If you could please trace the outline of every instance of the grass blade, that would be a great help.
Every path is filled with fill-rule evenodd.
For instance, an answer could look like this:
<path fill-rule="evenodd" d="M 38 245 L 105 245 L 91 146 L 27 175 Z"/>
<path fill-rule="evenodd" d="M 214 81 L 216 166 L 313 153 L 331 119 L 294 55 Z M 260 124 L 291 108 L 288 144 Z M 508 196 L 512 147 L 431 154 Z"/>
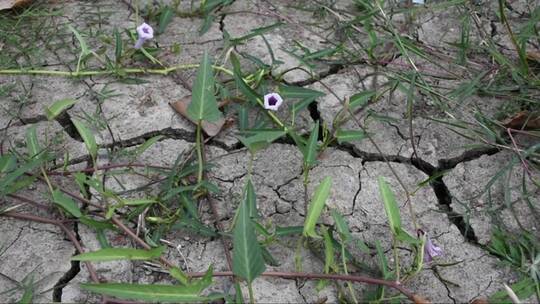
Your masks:
<path fill-rule="evenodd" d="M 81 287 L 86 290 L 100 294 L 112 296 L 123 299 L 128 299 L 141 300 L 149 302 L 209 302 L 212 300 L 222 298 L 220 295 L 210 296 L 199 296 L 197 288 L 190 286 L 161 285 L 155 284 L 137 284 L 115 283 L 104 283 L 100 284 L 81 284 Z"/>
<path fill-rule="evenodd" d="M 165 248 L 162 246 L 149 250 L 145 250 L 126 248 L 107 248 L 92 252 L 88 252 L 77 255 L 71 258 L 72 261 L 103 261 L 126 260 L 150 260 L 155 259 L 160 257 L 163 252 Z"/>
<path fill-rule="evenodd" d="M 308 211 L 304 225 L 303 232 L 304 236 L 316 238 L 321 238 L 317 234 L 315 230 L 316 224 L 320 216 L 325 205 L 327 199 L 329 195 L 332 182 L 331 177 L 325 177 L 325 179 L 321 182 L 316 190 L 312 200 L 309 206 Z"/>
<path fill-rule="evenodd" d="M 50 121 L 57 117 L 59 115 L 68 108 L 75 104 L 78 101 L 74 99 L 63 99 L 55 102 L 49 107 L 47 107 L 45 111 L 46 113 L 47 119 Z"/>
<path fill-rule="evenodd" d="M 81 136 L 83 140 L 88 151 L 93 159 L 95 160 L 97 155 L 97 145 L 94 136 L 90 130 L 85 124 L 78 120 L 74 119 L 72 119 L 72 121 L 78 132 Z"/>
<path fill-rule="evenodd" d="M 382 198 L 386 214 L 391 228 L 394 235 L 399 235 L 402 230 L 401 223 L 399 208 L 395 199 L 395 197 L 392 191 L 382 176 L 381 175 L 378 179 L 380 193 Z"/>
<path fill-rule="evenodd" d="M 55 189 L 52 194 L 54 203 L 58 205 L 75 217 L 78 218 L 82 216 L 81 212 L 78 206 L 73 199 L 62 193 L 59 189 Z"/>
<path fill-rule="evenodd" d="M 317 143 L 319 134 L 319 122 L 317 121 L 314 125 L 309 138 L 306 146 L 303 150 L 304 154 L 304 161 L 307 167 L 309 168 L 316 164 L 317 153 L 318 151 L 318 147 Z"/>

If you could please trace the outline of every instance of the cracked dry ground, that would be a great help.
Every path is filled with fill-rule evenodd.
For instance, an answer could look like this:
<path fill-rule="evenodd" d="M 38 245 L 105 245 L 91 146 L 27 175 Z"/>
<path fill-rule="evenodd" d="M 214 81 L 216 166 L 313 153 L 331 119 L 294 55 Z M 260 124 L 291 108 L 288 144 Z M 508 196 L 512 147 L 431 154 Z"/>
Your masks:
<path fill-rule="evenodd" d="M 422 92 L 416 91 L 411 133 L 407 119 L 406 93 L 394 91 L 370 106 L 370 113 L 393 118 L 382 121 L 359 115 L 379 149 L 369 140 L 332 145 L 322 153 L 311 173 L 311 182 L 306 194 L 303 187 L 302 156 L 291 139 L 283 138 L 255 155 L 252 177 L 261 214 L 268 223 L 281 226 L 302 225 L 304 218 L 304 199 L 326 175 L 334 180 L 328 205 L 339 210 L 349 223 L 353 235 L 372 247 L 377 239 L 392 262 L 389 227 L 379 195 L 377 176 L 385 176 L 401 204 L 403 217 L 408 218 L 405 193 L 388 166 L 393 168 L 409 191 L 415 190 L 412 200 L 419 225 L 429 231 L 435 243 L 444 249 L 444 255 L 404 285 L 435 302 L 466 302 L 482 296 L 488 296 L 501 289 L 503 283 L 514 283 L 517 275 L 484 249 L 491 236 L 493 224 L 488 211 L 495 207 L 510 229 L 519 229 L 517 220 L 530 231 L 538 231 L 538 219 L 526 212 L 515 213 L 504 207 L 504 195 L 510 195 L 515 210 L 526 210 L 518 196 L 523 175 L 517 169 L 508 178 L 510 194 L 495 184 L 488 196 L 476 196 L 512 157 L 512 152 L 486 146 L 472 146 L 476 143 L 458 135 L 451 128 L 436 121 L 447 117 Z M 26 129 L 35 124 L 41 138 L 54 138 L 52 148 L 58 156 L 57 166 L 61 167 L 67 151 L 70 158 L 69 170 L 85 168 L 90 161 L 83 143 L 69 118 L 97 115 L 106 123 L 94 131 L 99 145 L 98 165 L 124 163 L 126 154 L 118 151 L 133 151 L 152 136 L 163 135 L 162 139 L 138 157 L 137 162 L 171 167 L 179 155 L 190 150 L 195 143 L 194 126 L 171 109 L 169 103 L 189 95 L 195 71 L 180 71 L 165 76 L 139 75 L 146 83 L 127 85 L 111 77 L 89 77 L 77 79 L 43 76 L 0 76 L 0 83 L 11 83 L 16 89 L 2 99 L 1 123 L 3 148 L 23 149 Z M 408 68 L 408 62 L 399 57 L 377 67 L 362 62 L 346 63 L 318 62 L 314 76 L 296 68 L 302 63 L 285 50 L 296 41 L 313 50 L 325 48 L 329 41 L 342 39 L 332 26 L 337 20 L 330 14 L 321 17 L 319 26 L 311 26 L 313 12 L 288 6 L 288 1 L 237 0 L 223 9 L 203 36 L 197 35 L 203 19 L 174 17 L 165 35 L 157 36 L 154 42 L 161 48 L 170 50 L 175 42 L 182 46 L 180 55 L 164 51 L 158 59 L 168 65 L 199 62 L 205 49 L 217 60 L 224 56 L 223 34 L 238 37 L 248 34 L 250 30 L 282 21 L 284 25 L 264 35 L 281 64 L 273 71 L 276 75 L 285 71 L 283 83 L 319 90 L 326 94 L 300 113 L 295 123 L 298 130 L 309 131 L 317 119 L 329 125 L 342 107 L 342 99 L 368 89 L 377 89 L 391 72 Z M 55 226 L 1 217 L 0 223 L 0 291 L 10 288 L 15 284 L 8 277 L 19 281 L 32 271 L 39 282 L 40 301 L 97 302 L 100 298 L 79 289 L 78 283 L 91 281 L 86 266 L 69 260 L 77 252 L 62 230 Z M 222 224 L 229 229 L 242 194 L 250 155 L 237 139 L 236 125 L 232 124 L 207 143 L 207 160 L 213 164 L 207 176 L 222 190 L 214 196 Z M 98 1 L 93 8 L 79 1 L 64 1 L 61 16 L 52 17 L 57 25 L 71 24 L 78 29 L 100 29 L 111 34 L 113 28 L 134 28 L 136 23 L 127 1 Z M 211 263 L 217 272 L 229 270 L 220 239 L 202 237 L 178 229 L 163 237 L 181 250 L 169 248 L 166 257 L 191 271 L 205 271 Z M 254 283 L 256 302 L 267 303 L 337 301 L 337 288 L 332 284 L 317 292 L 316 281 L 259 278 Z M 444 52 L 452 53 L 442 41 L 454 41 L 459 34 L 452 26 L 459 23 L 452 10 L 419 11 L 417 24 L 411 29 L 423 43 Z M 170 283 L 172 279 L 147 265 L 136 261 L 94 263 L 98 276 L 109 282 Z M 148 194 L 157 189 L 147 185 L 156 177 L 146 175 L 145 169 L 136 169 L 136 174 L 122 175 L 96 174 L 107 187 L 127 197 L 139 197 L 142 186 Z M 465 122 L 473 122 L 475 110 L 492 115 L 507 101 L 473 94 L 460 104 L 449 104 L 452 113 Z M 61 38 L 73 50 L 44 48 L 41 60 L 42 66 L 68 70 L 76 55 L 77 45 L 70 37 Z M 46 185 L 37 183 L 19 194 L 44 204 L 39 208 L 27 205 L 17 210 L 51 218 L 59 215 L 49 206 Z M 427 80 L 444 94 L 459 84 L 460 79 L 419 58 L 414 58 L 420 69 L 432 75 Z M 295 240 L 268 248 L 279 264 L 268 269 L 294 271 Z M 264 40 L 257 36 L 234 48 L 269 63 L 272 57 Z M 42 109 L 60 98 L 76 98 L 79 102 L 54 121 L 48 123 Z M 95 230 L 72 221 L 69 225 L 88 252 L 100 248 Z M 324 258 L 305 250 L 302 254 L 303 271 L 323 273 Z M 72 179 L 52 175 L 52 182 L 76 193 L 79 189 Z M 490 19 L 493 13 L 488 5 L 478 19 L 484 26 L 502 28 L 501 24 Z M 111 233 L 108 237 L 112 246 L 137 246 L 126 237 Z M 230 279 L 217 278 L 212 290 L 229 291 L 232 287 Z M 200 208 L 205 224 L 214 226 L 208 205 L 203 201 Z M 358 253 L 357 259 L 369 265 L 377 263 L 375 254 Z M 530 186 L 532 204 L 539 205 L 538 189 Z M 291 106 L 286 103 L 277 115 L 283 118 L 289 117 Z M 438 176 L 429 186 L 417 188 L 419 183 L 434 175 Z M 345 11 L 352 5 L 347 1 L 337 1 L 336 7 Z M 106 12 L 98 21 L 91 15 L 97 7 Z M 225 109 L 225 115 L 234 120 L 236 112 L 232 106 Z M 355 284 L 360 296 L 372 287 Z M 20 203 L 12 198 L 5 198 L 2 204 Z M 323 213 L 322 222 L 331 223 L 331 217 Z M 404 220 L 406 230 L 414 231 L 408 220 Z M 352 120 L 345 124 L 351 129 L 358 128 Z M 250 69 L 250 61 L 241 63 L 245 71 Z M 399 253 L 406 259 L 411 253 L 404 249 Z M 395 23 L 405 18 L 396 13 Z M 502 33 L 501 44 L 509 43 Z M 476 31 L 471 39 L 481 39 Z M 362 272 L 352 267 L 351 273 Z"/>

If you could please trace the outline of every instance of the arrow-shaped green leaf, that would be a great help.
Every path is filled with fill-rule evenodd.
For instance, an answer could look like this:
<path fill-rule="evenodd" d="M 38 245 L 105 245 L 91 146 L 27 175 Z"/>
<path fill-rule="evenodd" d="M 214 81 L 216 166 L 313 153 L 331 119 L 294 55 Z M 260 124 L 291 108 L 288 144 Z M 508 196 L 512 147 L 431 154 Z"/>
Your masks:
<path fill-rule="evenodd" d="M 203 120 L 211 122 L 218 121 L 222 116 L 222 115 L 218 108 L 216 99 L 214 95 L 214 78 L 211 63 L 207 51 L 205 51 L 202 62 L 200 63 L 196 79 L 193 88 L 192 97 L 192 101 L 189 106 L 187 112 L 188 116 L 194 121 L 199 121 Z"/>

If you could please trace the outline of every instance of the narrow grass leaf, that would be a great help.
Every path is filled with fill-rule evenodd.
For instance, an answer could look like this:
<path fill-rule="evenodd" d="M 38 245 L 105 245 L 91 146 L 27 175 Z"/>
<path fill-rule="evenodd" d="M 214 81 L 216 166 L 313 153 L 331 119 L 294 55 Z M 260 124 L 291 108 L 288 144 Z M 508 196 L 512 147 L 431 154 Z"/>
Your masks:
<path fill-rule="evenodd" d="M 329 229 L 324 229 L 323 232 L 324 246 L 325 260 L 324 269 L 324 273 L 328 274 L 333 266 L 335 262 L 334 257 L 334 248 L 333 244 L 332 239 L 328 230 Z"/>
<path fill-rule="evenodd" d="M 45 110 L 47 118 L 50 121 L 54 119 L 64 111 L 68 108 L 75 104 L 78 101 L 74 99 L 64 99 L 54 102 L 49 108 L 48 106 Z"/>
<path fill-rule="evenodd" d="M 72 121 L 78 132 L 83 140 L 88 151 L 93 159 L 96 159 L 97 153 L 97 145 L 94 136 L 88 127 L 82 122 L 78 120 L 74 119 L 72 119 Z"/>
<path fill-rule="evenodd" d="M 167 5 L 162 9 L 160 14 L 158 30 L 158 34 L 162 34 L 170 23 L 174 14 L 174 11 Z"/>
<path fill-rule="evenodd" d="M 52 194 L 54 203 L 60 206 L 61 207 L 70 214 L 77 218 L 81 218 L 82 214 L 78 206 L 73 199 L 72 199 L 60 191 L 61 190 L 55 189 Z"/>
<path fill-rule="evenodd" d="M 317 238 L 321 238 L 317 234 L 315 230 L 316 224 L 320 216 L 325 205 L 327 199 L 330 193 L 332 181 L 330 177 L 325 177 L 325 179 L 321 182 L 317 188 L 311 201 L 309 206 L 307 215 L 304 224 L 303 235 L 308 237 Z"/>
<path fill-rule="evenodd" d="M 300 87 L 294 86 L 280 85 L 279 88 L 279 93 L 280 91 L 282 97 L 284 98 L 288 98 L 293 99 L 291 98 L 304 99 L 311 99 L 313 100 L 319 97 L 321 97 L 325 95 L 323 92 L 311 89 Z"/>
<path fill-rule="evenodd" d="M 311 132 L 306 146 L 303 150 L 304 157 L 304 161 L 306 165 L 307 168 L 309 168 L 316 164 L 317 153 L 318 151 L 318 147 L 317 143 L 319 134 L 319 121 L 316 121 Z"/>
<path fill-rule="evenodd" d="M 144 250 L 128 248 L 107 248 L 92 252 L 88 252 L 77 255 L 71 258 L 72 261 L 103 261 L 126 260 L 150 260 L 155 259 L 160 257 L 163 252 L 165 248 L 163 246 L 148 250 Z"/>
<path fill-rule="evenodd" d="M 383 201 L 385 211 L 391 228 L 394 235 L 398 235 L 402 231 L 400 215 L 399 208 L 394 195 L 392 191 L 386 182 L 383 177 L 379 176 L 378 181 L 380 193 Z"/>
<path fill-rule="evenodd" d="M 119 33 L 118 28 L 115 27 L 113 33 L 115 37 L 115 59 L 116 63 L 119 63 L 121 59 L 123 51 L 123 43 L 120 32 Z"/>
<path fill-rule="evenodd" d="M 256 236 L 254 227 L 249 216 L 249 210 L 247 201 L 243 200 L 239 208 L 233 234 L 233 270 L 234 274 L 244 279 L 249 283 L 250 283 L 263 272 L 266 268 L 263 258 L 261 248 Z"/>
<path fill-rule="evenodd" d="M 246 84 L 243 78 L 240 66 L 240 62 L 233 52 L 230 57 L 231 62 L 233 66 L 234 77 L 236 85 L 242 94 L 246 96 L 251 103 L 257 104 L 257 100 L 262 97 L 256 92 L 250 86 Z"/>
<path fill-rule="evenodd" d="M 335 135 L 337 139 L 339 144 L 345 142 L 360 141 L 366 138 L 367 137 L 367 133 L 361 130 L 348 130 L 338 129 Z"/>
<path fill-rule="evenodd" d="M 372 97 L 376 95 L 376 91 L 372 90 L 368 90 L 352 95 L 349 99 L 349 105 L 350 109 L 357 109 L 355 108 L 363 107 L 368 104 Z"/>
<path fill-rule="evenodd" d="M 351 233 L 350 232 L 349 227 L 345 219 L 337 210 L 333 209 L 332 208 L 331 213 L 331 214 L 334 220 L 337 232 L 338 232 L 343 242 L 346 243 L 350 242 L 353 238 Z"/>
<path fill-rule="evenodd" d="M 156 203 L 158 201 L 155 199 L 151 199 L 145 198 L 147 199 L 136 199 L 122 200 L 123 204 L 131 206 L 143 205 Z"/>
<path fill-rule="evenodd" d="M 190 286 L 163 285 L 155 284 L 137 284 L 115 283 L 104 283 L 100 284 L 80 284 L 81 288 L 96 293 L 116 297 L 122 299 L 127 299 L 140 300 L 150 302 L 210 302 L 223 297 L 221 295 L 207 296 L 200 296 L 197 291 L 197 289 Z"/>
<path fill-rule="evenodd" d="M 91 53 L 91 52 L 87 45 L 85 40 L 79 32 L 74 28 L 70 25 L 68 25 L 68 30 L 69 28 L 71 32 L 72 31 L 79 43 L 79 45 L 81 49 L 82 55 L 85 56 Z"/>
<path fill-rule="evenodd" d="M 197 121 L 206 120 L 204 121 L 215 122 L 222 118 L 222 115 L 218 108 L 217 102 L 214 93 L 214 89 L 215 81 L 209 56 L 207 51 L 205 51 L 204 55 L 199 67 L 193 88 L 192 97 L 192 101 L 188 108 L 187 114 L 192 120 Z"/>
<path fill-rule="evenodd" d="M 36 126 L 37 125 L 33 125 L 27 129 L 26 134 L 26 140 L 27 150 L 30 157 L 33 157 L 40 153 L 41 149 L 39 146 L 39 142 L 37 137 Z"/>

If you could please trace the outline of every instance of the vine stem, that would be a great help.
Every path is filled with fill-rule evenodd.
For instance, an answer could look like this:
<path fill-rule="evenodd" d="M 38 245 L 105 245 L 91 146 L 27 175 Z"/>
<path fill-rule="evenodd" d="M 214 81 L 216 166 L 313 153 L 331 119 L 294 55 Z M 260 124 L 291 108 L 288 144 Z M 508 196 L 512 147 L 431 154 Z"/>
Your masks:
<path fill-rule="evenodd" d="M 283 272 L 275 271 L 277 272 L 270 271 L 272 272 L 263 272 L 260 276 L 269 277 L 277 277 L 285 279 L 322 279 L 354 282 L 386 286 L 395 289 L 416 303 L 422 298 L 403 286 L 398 282 L 362 276 L 345 275 L 335 274 L 306 273 L 300 272 Z M 233 271 L 226 271 L 224 272 L 214 272 L 212 276 L 216 277 L 234 276 Z M 202 277 L 206 274 L 203 272 L 193 272 L 185 274 L 194 278 Z"/>
<path fill-rule="evenodd" d="M 174 71 L 198 68 L 200 64 L 183 64 L 159 69 L 131 68 L 108 70 L 97 70 L 69 71 L 65 71 L 41 69 L 27 69 L 23 68 L 19 69 L 4 69 L 0 70 L 0 74 L 7 75 L 46 75 L 55 76 L 76 77 L 85 76 L 108 75 L 114 75 L 120 72 L 127 74 L 153 74 L 166 75 Z M 221 66 L 212 65 L 212 68 L 225 73 L 233 77 L 233 72 Z"/>

